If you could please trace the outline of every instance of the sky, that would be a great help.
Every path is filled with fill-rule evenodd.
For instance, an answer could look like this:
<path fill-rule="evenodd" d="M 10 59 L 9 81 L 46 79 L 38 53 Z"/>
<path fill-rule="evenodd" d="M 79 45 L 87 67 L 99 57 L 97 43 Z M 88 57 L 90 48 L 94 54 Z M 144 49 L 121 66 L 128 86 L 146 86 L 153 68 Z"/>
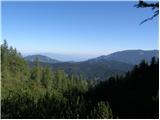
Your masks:
<path fill-rule="evenodd" d="M 134 5 L 138 2 L 124 1 L 103 1 L 99 2 L 83 1 L 73 1 L 67 2 L 63 1 L 59 2 L 53 1 L 43 2 L 37 2 L 33 1 L 27 2 L 16 2 L 2 1 L 2 14 L 1 12 L 2 20 L 2 39 L 6 39 L 9 45 L 17 48 L 17 50 L 23 53 L 31 53 L 35 52 L 68 54 L 83 55 L 103 55 L 118 51 L 132 49 L 140 49 L 147 50 L 158 49 L 158 17 L 141 25 L 138 24 L 145 19 L 153 15 L 153 11 L 150 9 L 135 8 Z"/>

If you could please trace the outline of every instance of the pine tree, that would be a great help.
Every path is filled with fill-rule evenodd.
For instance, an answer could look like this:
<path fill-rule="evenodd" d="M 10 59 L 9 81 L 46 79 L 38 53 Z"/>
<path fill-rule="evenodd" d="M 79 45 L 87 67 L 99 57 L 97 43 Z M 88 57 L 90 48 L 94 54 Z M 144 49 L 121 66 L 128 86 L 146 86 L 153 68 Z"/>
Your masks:
<path fill-rule="evenodd" d="M 66 75 L 64 71 L 62 70 L 57 70 L 55 73 L 55 74 L 54 78 L 55 76 L 54 80 L 55 86 L 56 89 L 65 90 L 66 88 L 65 87 L 67 86 L 66 81 Z"/>
<path fill-rule="evenodd" d="M 112 111 L 110 107 L 108 102 L 106 103 L 102 101 L 97 103 L 99 104 L 95 107 L 94 108 L 92 112 L 91 110 L 91 118 L 98 119 L 112 119 L 113 118 L 112 113 Z"/>
<path fill-rule="evenodd" d="M 51 68 L 47 67 L 42 69 L 44 70 L 41 72 L 43 72 L 42 75 L 41 83 L 45 88 L 49 88 L 50 89 L 51 88 L 53 76 Z"/>
<path fill-rule="evenodd" d="M 40 84 L 41 83 L 42 75 L 42 68 L 40 66 L 38 58 L 37 57 L 35 61 L 35 65 L 32 69 L 31 74 L 31 80 L 33 80 L 38 83 Z"/>

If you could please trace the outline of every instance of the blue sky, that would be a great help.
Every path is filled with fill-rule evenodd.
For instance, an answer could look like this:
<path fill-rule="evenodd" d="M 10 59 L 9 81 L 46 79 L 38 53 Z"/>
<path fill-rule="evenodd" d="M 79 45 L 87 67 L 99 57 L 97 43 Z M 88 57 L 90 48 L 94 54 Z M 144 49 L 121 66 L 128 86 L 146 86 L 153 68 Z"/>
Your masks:
<path fill-rule="evenodd" d="M 139 9 L 133 6 L 138 2 L 121 2 L 115 1 L 111 2 L 107 1 L 103 2 L 86 2 L 88 1 L 80 2 L 56 2 L 52 1 L 44 2 L 35 2 L 2 2 L 2 39 L 6 39 L 10 45 L 17 48 L 20 52 L 45 52 L 67 54 L 75 54 L 98 55 L 107 54 L 116 51 L 124 50 L 129 49 L 143 49 L 145 50 L 158 49 L 158 18 L 156 18 L 143 24 L 144 25 L 139 26 L 139 23 L 144 20 L 144 19 L 153 15 L 153 11 L 150 9 Z"/>

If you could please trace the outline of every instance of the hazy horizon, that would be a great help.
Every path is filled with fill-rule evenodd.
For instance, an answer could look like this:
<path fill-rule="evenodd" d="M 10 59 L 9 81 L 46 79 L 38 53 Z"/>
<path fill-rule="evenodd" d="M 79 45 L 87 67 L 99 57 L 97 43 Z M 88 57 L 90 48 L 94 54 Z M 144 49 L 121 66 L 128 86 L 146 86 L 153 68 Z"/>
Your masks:
<path fill-rule="evenodd" d="M 83 61 L 94 58 L 99 57 L 105 55 L 109 55 L 116 52 L 127 51 L 125 50 L 120 50 L 122 51 L 117 51 L 111 52 L 107 54 L 108 53 L 104 54 L 74 54 L 76 53 L 72 54 L 65 54 L 61 53 L 45 52 L 21 52 L 22 56 L 24 57 L 32 55 L 41 55 L 49 57 L 53 59 L 54 59 L 66 62 L 67 61 L 73 61 L 78 62 Z M 156 50 L 160 51 L 158 49 L 146 50 L 139 49 L 135 49 L 135 50 L 150 51 Z"/>

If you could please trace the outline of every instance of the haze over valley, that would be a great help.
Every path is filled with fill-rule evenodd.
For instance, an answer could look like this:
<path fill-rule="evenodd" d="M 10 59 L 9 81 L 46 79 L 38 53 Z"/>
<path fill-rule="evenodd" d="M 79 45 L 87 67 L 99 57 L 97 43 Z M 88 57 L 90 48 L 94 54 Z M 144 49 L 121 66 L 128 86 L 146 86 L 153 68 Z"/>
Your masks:
<path fill-rule="evenodd" d="M 50 57 L 42 55 L 30 55 L 23 58 L 30 63 L 28 64 L 32 67 L 37 58 L 41 64 L 41 65 L 46 66 L 50 66 L 53 70 L 57 70 L 59 69 L 64 70 L 67 74 L 72 75 L 74 74 L 79 76 L 82 75 L 85 79 L 90 80 L 103 80 L 107 79 L 112 76 L 114 76 L 118 74 L 120 75 L 124 75 L 127 72 L 132 69 L 134 65 L 138 64 L 143 60 L 144 60 L 149 63 L 151 62 L 152 57 L 160 58 L 159 57 L 159 51 L 157 50 L 133 50 L 124 50 L 126 51 L 121 51 L 113 53 L 108 55 L 104 55 L 93 58 L 88 59 L 83 61 L 75 62 L 74 59 L 70 61 L 62 61 L 58 59 L 57 60 L 55 55 L 53 59 L 53 57 Z"/>
<path fill-rule="evenodd" d="M 51 0 L 47 1 L 37 0 L 33 1 L 29 0 L 24 1 L 2 0 L 1 5 L 2 32 L 1 51 L 1 118 L 4 119 L 158 119 L 159 117 L 159 37 L 159 16 L 159 1 L 149 1 L 145 0 L 129 1 L 83 1 L 68 1 L 64 0 L 56 1 Z"/>

